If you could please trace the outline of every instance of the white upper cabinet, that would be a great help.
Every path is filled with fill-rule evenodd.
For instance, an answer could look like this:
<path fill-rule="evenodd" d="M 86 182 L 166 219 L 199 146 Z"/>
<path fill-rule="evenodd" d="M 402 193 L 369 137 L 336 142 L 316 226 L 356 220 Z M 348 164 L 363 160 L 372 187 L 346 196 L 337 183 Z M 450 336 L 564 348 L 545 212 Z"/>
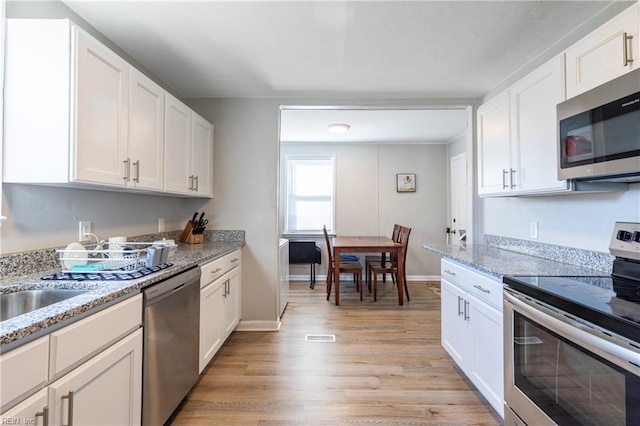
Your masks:
<path fill-rule="evenodd" d="M 632 6 L 579 41 L 566 50 L 567 98 L 571 98 L 590 89 L 640 67 L 640 29 L 639 6 L 637 2 Z"/>
<path fill-rule="evenodd" d="M 208 122 L 197 114 L 193 113 L 192 129 L 192 170 L 195 180 L 194 191 L 195 195 L 206 197 L 213 197 L 213 178 L 212 174 L 213 168 L 213 137 L 214 127 Z"/>
<path fill-rule="evenodd" d="M 72 39 L 76 42 L 71 54 L 76 56 L 75 67 L 75 86 L 71 91 L 76 100 L 70 113 L 71 122 L 75 124 L 76 135 L 73 139 L 72 149 L 76 160 L 71 162 L 71 180 L 90 183 L 100 183 L 112 185 L 123 185 L 127 183 L 125 179 L 125 161 L 127 157 L 127 147 L 129 84 L 129 65 L 117 55 L 76 27 L 72 25 Z"/>
<path fill-rule="evenodd" d="M 511 170 L 511 148 L 509 98 L 509 92 L 504 92 L 479 107 L 477 115 L 478 170 L 478 195 L 497 194 L 505 194 L 511 192 L 513 174 Z"/>
<path fill-rule="evenodd" d="M 521 195 L 560 192 L 569 190 L 568 182 L 557 180 L 557 170 L 558 162 L 556 105 L 564 100 L 563 56 L 558 56 L 545 64 L 478 108 L 478 191 L 481 196 Z"/>
<path fill-rule="evenodd" d="M 517 154 L 512 161 L 515 185 L 512 190 L 518 193 L 529 193 L 563 191 L 568 189 L 567 181 L 558 180 L 558 162 L 556 105 L 564 100 L 564 64 L 562 56 L 558 56 L 510 87 L 510 107 L 512 148 Z"/>
<path fill-rule="evenodd" d="M 165 105 L 165 191 L 173 193 L 201 197 L 212 197 L 213 153 L 213 126 L 173 96 L 167 94 Z"/>
<path fill-rule="evenodd" d="M 212 197 L 213 126 L 171 96 L 162 88 L 101 43 L 68 20 L 26 19 L 8 19 L 7 24 L 4 163 L 3 182 L 47 184 L 88 188 L 139 191 L 207 197 Z"/>
<path fill-rule="evenodd" d="M 127 160 L 130 165 L 130 181 L 132 185 L 138 188 L 157 190 L 163 190 L 164 182 L 164 117 L 165 91 L 157 84 L 137 70 L 130 67 L 130 94 L 129 147 Z"/>

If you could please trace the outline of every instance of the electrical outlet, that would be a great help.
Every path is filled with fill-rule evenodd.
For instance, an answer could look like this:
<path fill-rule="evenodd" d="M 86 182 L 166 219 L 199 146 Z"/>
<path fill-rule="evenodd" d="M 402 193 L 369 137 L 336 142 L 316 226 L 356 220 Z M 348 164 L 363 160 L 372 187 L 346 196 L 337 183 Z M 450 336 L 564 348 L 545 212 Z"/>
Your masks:
<path fill-rule="evenodd" d="M 90 237 L 87 235 L 91 233 L 91 222 L 89 221 L 79 221 L 79 241 L 90 241 Z"/>
<path fill-rule="evenodd" d="M 529 225 L 529 232 L 530 238 L 534 239 L 538 239 L 538 222 L 530 222 Z"/>
<path fill-rule="evenodd" d="M 158 232 L 164 232 L 165 230 L 165 222 L 164 218 L 159 218 L 158 221 Z"/>

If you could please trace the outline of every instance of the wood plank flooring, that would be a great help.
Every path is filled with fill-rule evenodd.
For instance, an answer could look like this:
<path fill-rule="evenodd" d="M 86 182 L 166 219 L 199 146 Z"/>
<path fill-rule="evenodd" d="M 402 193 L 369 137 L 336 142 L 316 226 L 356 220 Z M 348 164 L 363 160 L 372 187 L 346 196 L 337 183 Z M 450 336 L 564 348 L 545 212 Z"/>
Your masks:
<path fill-rule="evenodd" d="M 365 292 L 365 300 L 361 303 L 352 283 L 346 282 L 341 287 L 341 306 L 326 301 L 325 284 L 319 281 L 312 291 L 308 282 L 292 282 L 290 299 L 280 332 L 234 332 L 169 422 L 174 425 L 321 425 L 356 424 L 413 425 L 500 425 L 502 421 L 459 370 L 440 344 L 440 298 L 423 283 L 409 283 L 411 301 L 397 306 L 397 294 L 391 282 L 380 285 L 378 302 Z M 335 334 L 335 342 L 307 342 L 304 337 L 309 334 Z"/>

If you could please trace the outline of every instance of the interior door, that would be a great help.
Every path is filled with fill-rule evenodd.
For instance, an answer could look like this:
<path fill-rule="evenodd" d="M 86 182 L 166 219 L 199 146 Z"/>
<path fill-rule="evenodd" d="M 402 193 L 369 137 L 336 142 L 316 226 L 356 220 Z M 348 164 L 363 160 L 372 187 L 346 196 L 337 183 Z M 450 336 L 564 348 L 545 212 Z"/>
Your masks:
<path fill-rule="evenodd" d="M 451 202 L 451 232 L 453 233 L 452 242 L 456 242 L 464 232 L 468 230 L 467 213 L 467 167 L 466 154 L 464 153 L 451 158 L 450 160 Z"/>

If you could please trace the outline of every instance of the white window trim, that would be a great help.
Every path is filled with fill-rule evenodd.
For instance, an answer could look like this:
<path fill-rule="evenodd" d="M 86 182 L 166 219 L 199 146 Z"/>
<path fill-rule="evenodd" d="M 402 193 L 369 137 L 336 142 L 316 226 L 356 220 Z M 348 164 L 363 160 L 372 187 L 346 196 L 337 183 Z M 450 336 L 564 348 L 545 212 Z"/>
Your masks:
<path fill-rule="evenodd" d="M 333 171 L 333 193 L 331 209 L 331 219 L 329 224 L 326 224 L 328 233 L 333 235 L 335 228 L 336 207 L 337 189 L 337 179 L 336 155 L 327 155 L 317 154 L 313 155 L 301 154 L 288 154 L 285 158 L 286 175 L 285 192 L 285 215 L 284 219 L 285 225 L 285 230 L 283 234 L 290 235 L 311 235 L 315 234 L 316 230 L 311 231 L 307 230 L 303 231 L 293 230 L 289 229 L 289 193 L 291 182 L 290 160 L 331 160 Z M 321 234 L 323 229 L 320 229 L 316 231 Z"/>

